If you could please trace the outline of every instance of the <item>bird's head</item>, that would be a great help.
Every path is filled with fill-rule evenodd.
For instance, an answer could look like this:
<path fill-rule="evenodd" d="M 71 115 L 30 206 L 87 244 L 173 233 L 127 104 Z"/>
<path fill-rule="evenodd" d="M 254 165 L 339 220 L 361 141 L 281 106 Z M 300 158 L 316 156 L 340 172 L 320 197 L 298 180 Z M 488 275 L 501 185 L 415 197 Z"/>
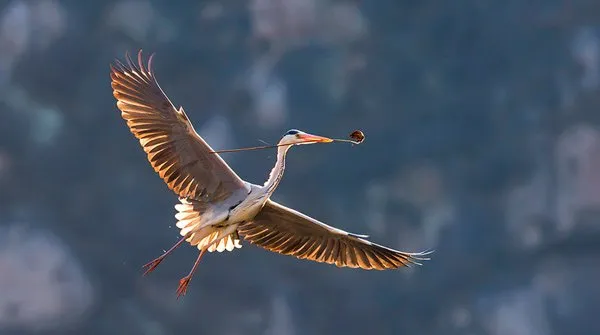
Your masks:
<path fill-rule="evenodd" d="M 325 143 L 329 143 L 334 141 L 329 138 L 316 135 L 309 134 L 305 132 L 296 129 L 292 129 L 287 131 L 279 142 L 279 145 L 299 145 L 306 144 Z"/>

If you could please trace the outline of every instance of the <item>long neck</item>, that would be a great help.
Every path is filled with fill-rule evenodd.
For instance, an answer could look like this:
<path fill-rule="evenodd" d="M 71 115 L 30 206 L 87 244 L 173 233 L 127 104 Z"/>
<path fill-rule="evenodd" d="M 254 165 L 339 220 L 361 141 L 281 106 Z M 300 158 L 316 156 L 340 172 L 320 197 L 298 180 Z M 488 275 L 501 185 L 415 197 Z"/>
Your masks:
<path fill-rule="evenodd" d="M 274 192 L 282 178 L 285 168 L 285 159 L 288 149 L 291 147 L 286 145 L 278 147 L 277 155 L 277 159 L 276 163 L 274 167 L 271 171 L 268 179 L 264 185 L 265 192 L 270 196 Z"/>

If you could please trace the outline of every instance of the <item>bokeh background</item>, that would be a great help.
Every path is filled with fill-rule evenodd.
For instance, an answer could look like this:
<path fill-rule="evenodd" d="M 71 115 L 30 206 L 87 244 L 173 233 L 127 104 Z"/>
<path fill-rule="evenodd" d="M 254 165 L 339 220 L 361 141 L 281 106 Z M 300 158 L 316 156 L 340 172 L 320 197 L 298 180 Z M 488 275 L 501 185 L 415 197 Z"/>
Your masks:
<path fill-rule="evenodd" d="M 126 0 L 0 0 L 0 334 L 214 334 L 235 335 L 366 334 L 515 335 L 600 334 L 600 112 L 600 2 L 593 0 L 494 1 L 376 0 L 238 0 L 172 1 Z M 423 267 L 384 272 L 343 269 L 273 254 L 246 243 L 240 251 L 205 256 L 184 300 L 174 299 L 178 280 L 190 270 L 198 251 L 188 246 L 180 248 L 149 276 L 141 277 L 141 266 L 169 248 L 179 237 L 174 218 L 176 198 L 155 174 L 116 108 L 109 79 L 109 62 L 139 49 L 156 54 L 154 65 L 160 84 L 176 105 L 183 105 L 198 130 L 216 150 L 275 143 L 289 127 L 339 138 L 358 128 L 368 137 L 359 147 L 342 144 L 306 146 L 291 150 L 286 176 L 273 198 L 339 228 L 371 235 L 372 240 L 406 251 L 437 250 Z M 223 155 L 243 178 L 261 185 L 275 161 L 274 150 Z"/>

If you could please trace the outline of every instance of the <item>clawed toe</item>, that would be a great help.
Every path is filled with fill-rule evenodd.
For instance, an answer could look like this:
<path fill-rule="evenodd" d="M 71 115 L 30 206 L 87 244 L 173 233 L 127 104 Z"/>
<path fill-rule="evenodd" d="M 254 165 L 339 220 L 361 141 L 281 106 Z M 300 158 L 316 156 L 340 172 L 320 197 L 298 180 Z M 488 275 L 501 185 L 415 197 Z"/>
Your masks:
<path fill-rule="evenodd" d="M 179 298 L 185 295 L 191 278 L 188 275 L 180 280 L 179 285 L 177 289 L 177 298 Z"/>
<path fill-rule="evenodd" d="M 144 276 L 155 270 L 158 265 L 162 262 L 163 258 L 160 257 L 144 265 L 143 268 L 147 270 L 143 274 Z"/>

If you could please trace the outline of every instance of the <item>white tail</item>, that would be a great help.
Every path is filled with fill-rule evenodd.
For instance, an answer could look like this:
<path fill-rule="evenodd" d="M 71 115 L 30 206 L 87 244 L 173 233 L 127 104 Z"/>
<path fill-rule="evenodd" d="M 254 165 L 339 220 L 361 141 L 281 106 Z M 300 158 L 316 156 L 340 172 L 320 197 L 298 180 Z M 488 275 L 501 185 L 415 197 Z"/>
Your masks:
<path fill-rule="evenodd" d="M 236 248 L 242 248 L 239 236 L 237 233 L 237 225 L 223 227 L 203 226 L 207 219 L 202 216 L 209 216 L 212 214 L 206 212 L 206 206 L 200 202 L 183 198 L 179 198 L 181 203 L 175 205 L 175 209 L 178 211 L 175 216 L 178 221 L 176 226 L 181 229 L 180 234 L 183 236 L 190 234 L 186 241 L 202 250 L 208 247 L 207 251 L 211 252 L 215 251 L 222 252 L 225 250 L 232 251 Z"/>

